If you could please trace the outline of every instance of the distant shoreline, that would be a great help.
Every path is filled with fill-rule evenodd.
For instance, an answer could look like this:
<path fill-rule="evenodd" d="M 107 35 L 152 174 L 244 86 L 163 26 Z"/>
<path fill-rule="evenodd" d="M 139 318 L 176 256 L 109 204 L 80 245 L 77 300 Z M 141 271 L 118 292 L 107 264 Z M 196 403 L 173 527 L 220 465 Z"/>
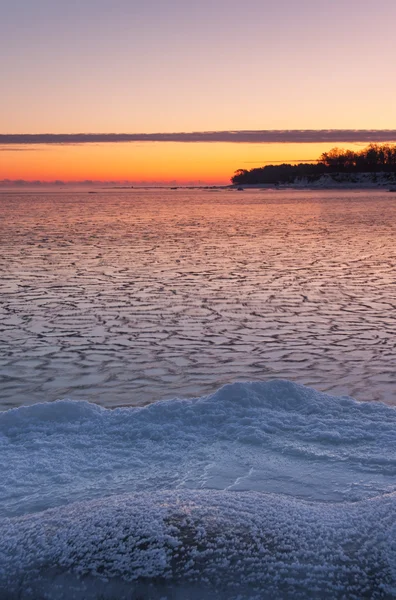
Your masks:
<path fill-rule="evenodd" d="M 396 178 L 394 173 L 374 172 L 352 174 L 340 173 L 327 173 L 314 177 L 298 177 L 289 182 L 269 183 L 245 183 L 234 184 L 234 188 L 245 189 L 347 189 L 391 189 L 396 188 Z"/>
<path fill-rule="evenodd" d="M 324 180 L 322 178 L 315 182 L 311 182 L 297 181 L 289 183 L 275 184 L 253 184 L 237 185 L 233 186 L 234 189 L 247 190 L 251 189 L 276 190 L 324 190 L 328 189 L 339 190 L 367 190 L 390 191 L 396 191 L 396 185 L 395 181 L 381 182 L 360 181 L 356 182 L 350 181 L 349 182 L 345 181 L 341 182 Z"/>
<path fill-rule="evenodd" d="M 391 178 L 379 178 L 378 174 L 361 174 L 356 182 L 344 177 L 340 181 L 330 175 L 323 176 L 314 181 L 309 181 L 304 178 L 286 183 L 266 183 L 192 186 L 187 185 L 169 186 L 144 186 L 140 185 L 128 186 L 104 186 L 97 184 L 91 186 L 74 184 L 34 186 L 35 184 L 0 186 L 0 193 L 14 193 L 18 194 L 29 193 L 68 193 L 72 191 L 85 194 L 96 194 L 108 192 L 130 192 L 142 190 L 157 191 L 203 191 L 201 192 L 260 190 L 274 191 L 291 190 L 361 190 L 396 191 L 396 181 Z M 377 180 L 372 179 L 373 175 L 377 175 Z"/>

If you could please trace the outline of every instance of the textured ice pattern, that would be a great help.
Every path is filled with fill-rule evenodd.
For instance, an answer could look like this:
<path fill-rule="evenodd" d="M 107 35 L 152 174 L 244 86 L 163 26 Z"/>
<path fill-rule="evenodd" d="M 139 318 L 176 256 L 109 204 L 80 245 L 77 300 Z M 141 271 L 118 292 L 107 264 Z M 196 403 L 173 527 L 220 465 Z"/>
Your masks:
<path fill-rule="evenodd" d="M 217 390 L 221 385 L 237 381 L 288 379 L 336 396 L 347 394 L 359 400 L 379 400 L 396 405 L 396 196 L 385 191 L 341 191 L 253 190 L 247 191 L 137 190 L 124 191 L 101 191 L 95 195 L 73 192 L 0 193 L 0 410 L 62 398 L 87 400 L 109 407 L 141 405 L 167 398 L 204 396 Z"/>
<path fill-rule="evenodd" d="M 168 400 L 142 408 L 105 409 L 85 402 L 64 401 L 23 407 L 0 414 L 0 598 L 67 599 L 72 598 L 224 599 L 233 598 L 396 598 L 396 409 L 380 403 L 359 403 L 349 398 L 332 397 L 286 381 L 262 383 L 238 383 L 226 386 L 213 395 L 193 400 Z"/>

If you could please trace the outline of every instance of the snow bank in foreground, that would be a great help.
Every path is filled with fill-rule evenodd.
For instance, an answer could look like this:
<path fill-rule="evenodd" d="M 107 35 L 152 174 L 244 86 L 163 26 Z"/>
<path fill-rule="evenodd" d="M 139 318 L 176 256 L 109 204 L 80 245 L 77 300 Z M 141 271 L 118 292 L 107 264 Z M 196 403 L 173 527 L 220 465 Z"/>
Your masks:
<path fill-rule="evenodd" d="M 173 400 L 160 402 L 146 407 L 109 410 L 84 402 L 63 401 L 19 408 L 0 414 L 0 515 L 16 515 L 107 495 L 137 491 L 167 489 L 218 489 L 263 491 L 322 501 L 354 501 L 396 491 L 396 409 L 379 403 L 359 403 L 351 399 L 332 397 L 286 381 L 274 381 L 267 383 L 238 383 L 225 386 L 213 395 L 195 400 Z"/>
<path fill-rule="evenodd" d="M 239 598 L 396 598 L 395 494 L 353 504 L 333 504 L 309 503 L 267 494 L 209 491 L 173 491 L 127 495 L 73 505 L 3 522 L 0 561 L 0 598 L 48 598 L 52 600 L 76 598 Z"/>
<path fill-rule="evenodd" d="M 109 410 L 84 402 L 63 401 L 13 409 L 0 415 L 0 599 L 33 598 L 57 600 L 105 598 L 185 599 L 218 598 L 396 598 L 396 409 L 379 403 L 359 403 L 349 398 L 332 397 L 284 380 L 265 383 L 241 383 L 225 386 L 211 396 L 190 400 L 163 401 L 146 407 Z"/>

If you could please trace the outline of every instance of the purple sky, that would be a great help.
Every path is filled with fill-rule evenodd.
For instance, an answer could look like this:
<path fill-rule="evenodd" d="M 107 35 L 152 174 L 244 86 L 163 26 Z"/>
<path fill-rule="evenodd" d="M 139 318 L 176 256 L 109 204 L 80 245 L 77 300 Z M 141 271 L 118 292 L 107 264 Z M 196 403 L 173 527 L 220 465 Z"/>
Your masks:
<path fill-rule="evenodd" d="M 0 117 L 0 133 L 89 132 L 147 132 L 251 129 L 396 128 L 396 114 L 394 110 L 396 39 L 394 32 L 396 5 L 394 0 L 371 1 L 255 0 L 203 0 L 196 2 L 181 0 L 68 0 L 6 0 L 2 3 L 0 25 L 0 68 L 3 82 Z"/>

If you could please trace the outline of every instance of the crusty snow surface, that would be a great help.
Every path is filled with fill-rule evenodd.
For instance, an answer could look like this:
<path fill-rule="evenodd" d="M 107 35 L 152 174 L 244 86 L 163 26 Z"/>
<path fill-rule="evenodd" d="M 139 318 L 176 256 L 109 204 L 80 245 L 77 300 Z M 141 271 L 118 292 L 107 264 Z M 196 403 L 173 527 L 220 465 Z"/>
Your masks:
<path fill-rule="evenodd" d="M 22 407 L 0 414 L 0 598 L 68 599 L 125 598 L 171 599 L 228 598 L 396 598 L 396 409 L 379 403 L 358 403 L 351 399 L 331 397 L 284 380 L 265 383 L 239 383 L 223 387 L 214 395 L 194 400 L 168 400 L 145 407 L 108 410 L 87 403 L 66 401 Z"/>

